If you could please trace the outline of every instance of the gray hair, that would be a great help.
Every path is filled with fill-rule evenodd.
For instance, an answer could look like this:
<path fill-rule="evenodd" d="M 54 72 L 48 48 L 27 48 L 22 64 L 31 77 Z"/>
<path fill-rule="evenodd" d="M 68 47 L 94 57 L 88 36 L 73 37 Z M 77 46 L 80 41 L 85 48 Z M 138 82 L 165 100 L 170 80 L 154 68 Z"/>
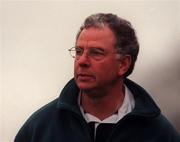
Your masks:
<path fill-rule="evenodd" d="M 122 55 L 130 55 L 132 60 L 131 64 L 128 70 L 125 74 L 125 78 L 126 77 L 131 74 L 134 68 L 135 63 L 137 59 L 137 57 L 139 50 L 139 44 L 136 36 L 135 31 L 132 26 L 130 22 L 126 20 L 121 18 L 116 15 L 109 13 L 108 14 L 102 13 L 99 13 L 91 15 L 90 16 L 86 18 L 83 24 L 80 28 L 79 32 L 77 33 L 76 40 L 76 42 L 82 30 L 85 29 L 92 27 L 98 28 L 102 28 L 106 25 L 111 29 L 115 36 L 117 40 L 117 42 L 115 46 L 115 48 L 119 48 L 118 49 Z"/>

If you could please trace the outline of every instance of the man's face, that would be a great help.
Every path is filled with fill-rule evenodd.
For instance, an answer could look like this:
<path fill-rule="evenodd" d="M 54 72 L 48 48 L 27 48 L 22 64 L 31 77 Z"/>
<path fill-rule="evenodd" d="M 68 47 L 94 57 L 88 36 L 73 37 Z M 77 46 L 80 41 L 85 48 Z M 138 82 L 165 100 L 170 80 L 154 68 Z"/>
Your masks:
<path fill-rule="evenodd" d="M 84 91 L 95 89 L 101 90 L 111 86 L 115 84 L 119 78 L 118 72 L 119 70 L 119 62 L 116 57 L 116 51 L 114 47 L 115 43 L 116 43 L 116 39 L 113 33 L 109 28 L 109 27 L 106 26 L 102 28 L 96 28 L 90 27 L 92 28 L 85 29 L 81 32 L 78 38 L 75 46 L 84 50 L 83 54 L 77 58 L 75 58 L 74 67 L 74 77 L 77 84 L 81 91 L 82 90 L 86 90 Z M 98 51 L 97 56 L 95 52 L 94 54 L 94 49 Z M 89 52 L 89 51 L 93 49 L 93 53 Z M 96 57 L 100 56 L 101 57 L 97 59 Z M 102 51 L 102 55 L 98 55 L 101 53 Z"/>

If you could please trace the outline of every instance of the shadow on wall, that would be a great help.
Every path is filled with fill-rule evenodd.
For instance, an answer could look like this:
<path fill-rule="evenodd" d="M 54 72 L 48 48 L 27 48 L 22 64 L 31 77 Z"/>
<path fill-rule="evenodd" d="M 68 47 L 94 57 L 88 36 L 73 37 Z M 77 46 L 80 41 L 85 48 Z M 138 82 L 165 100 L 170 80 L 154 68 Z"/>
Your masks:
<path fill-rule="evenodd" d="M 149 86 L 154 98 L 157 102 L 161 109 L 163 113 L 171 122 L 180 134 L 180 102 L 179 104 L 180 100 L 180 74 L 179 76 L 180 70 L 180 58 L 178 50 L 179 50 L 178 47 L 180 47 L 176 45 L 176 48 L 169 47 L 171 52 L 169 57 L 161 63 L 160 64 L 159 62 L 160 66 L 154 66 L 153 69 L 156 73 L 154 76 L 153 72 L 149 77 L 150 78 L 152 78 L 148 80 L 148 86 Z"/>

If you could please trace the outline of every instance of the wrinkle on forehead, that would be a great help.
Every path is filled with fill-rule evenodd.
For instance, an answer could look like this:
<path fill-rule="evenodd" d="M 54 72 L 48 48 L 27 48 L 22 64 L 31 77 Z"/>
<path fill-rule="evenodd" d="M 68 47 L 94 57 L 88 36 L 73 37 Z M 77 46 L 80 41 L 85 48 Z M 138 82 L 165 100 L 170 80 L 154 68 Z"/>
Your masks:
<path fill-rule="evenodd" d="M 114 34 L 108 26 L 103 27 L 105 28 L 98 28 L 92 27 L 87 29 L 83 29 L 79 36 L 79 38 L 77 40 L 76 45 L 78 46 L 82 46 L 82 45 L 86 47 L 100 47 L 103 45 L 101 44 L 106 45 L 107 45 L 111 43 L 115 45 L 116 41 L 116 38 Z"/>

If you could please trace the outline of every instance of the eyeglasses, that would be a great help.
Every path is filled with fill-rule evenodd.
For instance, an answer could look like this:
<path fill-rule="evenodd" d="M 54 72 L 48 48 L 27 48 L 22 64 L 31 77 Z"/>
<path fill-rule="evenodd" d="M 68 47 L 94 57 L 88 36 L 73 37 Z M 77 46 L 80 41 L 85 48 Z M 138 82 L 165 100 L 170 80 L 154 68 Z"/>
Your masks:
<path fill-rule="evenodd" d="M 87 53 L 86 55 L 91 58 L 95 60 L 100 60 L 104 58 L 106 56 L 107 52 L 100 48 L 89 48 L 88 50 L 87 48 Z M 71 56 L 76 59 L 78 60 L 83 54 L 84 53 L 84 49 L 79 47 L 73 47 L 68 50 L 69 51 Z M 112 52 L 117 54 L 119 52 Z"/>

